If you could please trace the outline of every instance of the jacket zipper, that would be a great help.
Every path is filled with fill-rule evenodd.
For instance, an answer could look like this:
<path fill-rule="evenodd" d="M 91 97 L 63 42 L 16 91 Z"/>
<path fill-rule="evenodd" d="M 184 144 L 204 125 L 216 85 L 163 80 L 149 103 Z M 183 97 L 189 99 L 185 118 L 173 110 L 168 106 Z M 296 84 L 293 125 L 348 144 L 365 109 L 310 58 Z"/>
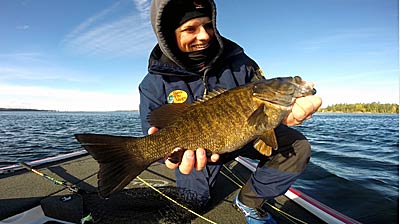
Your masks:
<path fill-rule="evenodd" d="M 208 86 L 207 81 L 208 77 L 207 74 L 210 69 L 208 68 L 206 68 L 203 74 L 202 80 L 204 88 L 203 97 L 204 98 L 207 94 L 208 96 Z"/>

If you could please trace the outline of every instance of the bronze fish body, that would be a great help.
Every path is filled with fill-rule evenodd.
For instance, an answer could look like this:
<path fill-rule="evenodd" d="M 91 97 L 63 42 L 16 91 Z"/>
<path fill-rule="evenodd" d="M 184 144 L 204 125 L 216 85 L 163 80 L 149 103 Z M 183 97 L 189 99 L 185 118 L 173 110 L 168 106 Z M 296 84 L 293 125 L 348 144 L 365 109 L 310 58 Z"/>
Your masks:
<path fill-rule="evenodd" d="M 254 140 L 254 147 L 262 154 L 267 156 L 271 155 L 272 150 L 278 147 L 273 129 L 281 123 L 287 116 L 296 98 L 316 94 L 313 85 L 297 77 L 290 77 L 261 80 L 237 87 L 227 91 L 223 90 L 214 91 L 204 98 L 199 100 L 192 104 L 167 104 L 153 111 L 148 118 L 149 122 L 160 129 L 157 133 L 143 137 L 128 137 L 93 134 L 76 134 L 75 137 L 100 165 L 98 176 L 98 191 L 101 196 L 106 196 L 122 189 L 132 180 L 151 164 L 170 155 L 172 150 L 177 147 L 194 150 L 201 147 L 215 153 L 221 154 L 234 151 Z"/>

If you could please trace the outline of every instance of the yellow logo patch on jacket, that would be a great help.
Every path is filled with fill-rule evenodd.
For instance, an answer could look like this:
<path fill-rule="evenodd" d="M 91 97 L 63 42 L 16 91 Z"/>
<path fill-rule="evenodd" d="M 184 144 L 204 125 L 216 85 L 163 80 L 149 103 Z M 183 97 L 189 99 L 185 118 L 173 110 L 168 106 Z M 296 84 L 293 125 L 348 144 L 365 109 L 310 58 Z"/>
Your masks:
<path fill-rule="evenodd" d="M 175 90 L 171 92 L 170 92 L 167 99 L 168 103 L 183 103 L 187 100 L 188 96 L 188 95 L 185 91 L 181 90 Z"/>

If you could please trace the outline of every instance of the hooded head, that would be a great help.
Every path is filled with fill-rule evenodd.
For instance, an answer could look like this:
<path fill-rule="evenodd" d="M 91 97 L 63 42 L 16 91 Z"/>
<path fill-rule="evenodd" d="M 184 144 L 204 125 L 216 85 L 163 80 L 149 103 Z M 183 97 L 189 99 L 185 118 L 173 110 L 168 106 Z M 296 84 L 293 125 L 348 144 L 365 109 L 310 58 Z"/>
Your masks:
<path fill-rule="evenodd" d="M 209 17 L 211 21 L 214 32 L 213 41 L 212 39 L 213 46 L 207 47 L 215 51 L 202 53 L 212 57 L 207 59 L 207 63 L 211 63 L 215 61 L 220 54 L 219 49 L 222 49 L 222 39 L 216 28 L 216 10 L 213 0 L 153 0 L 151 7 L 151 22 L 158 41 L 159 46 L 165 56 L 181 67 L 187 68 L 189 63 L 191 57 L 198 58 L 200 52 L 196 52 L 195 55 L 186 54 L 179 50 L 175 34 L 175 30 L 183 24 L 192 19 L 202 17 Z"/>
<path fill-rule="evenodd" d="M 192 19 L 202 17 L 207 17 L 212 18 L 212 13 L 211 8 L 207 1 L 203 0 L 176 0 L 171 2 L 165 7 L 162 20 L 162 24 L 163 28 L 167 29 L 171 29 L 173 31 L 186 22 Z"/>

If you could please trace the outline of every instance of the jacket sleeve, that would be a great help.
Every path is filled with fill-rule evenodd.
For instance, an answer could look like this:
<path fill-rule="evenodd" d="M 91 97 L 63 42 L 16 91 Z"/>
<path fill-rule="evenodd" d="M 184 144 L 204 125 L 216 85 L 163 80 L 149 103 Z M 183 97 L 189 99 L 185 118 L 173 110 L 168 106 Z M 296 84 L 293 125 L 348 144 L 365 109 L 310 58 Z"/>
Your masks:
<path fill-rule="evenodd" d="M 162 80 L 160 76 L 156 75 L 147 74 L 139 86 L 140 102 L 139 108 L 142 130 L 143 134 L 148 135 L 147 131 L 152 126 L 148 123 L 147 118 L 149 113 L 160 106 L 166 103 L 165 88 Z"/>
<path fill-rule="evenodd" d="M 233 74 L 238 85 L 242 85 L 258 80 L 265 79 L 263 73 L 261 69 L 256 62 L 244 53 L 243 53 L 232 59 L 230 64 L 232 72 L 234 70 Z"/>
<path fill-rule="evenodd" d="M 247 71 L 249 75 L 251 82 L 254 81 L 258 80 L 265 79 L 264 74 L 262 70 L 254 60 L 249 57 L 248 58 L 249 62 L 247 64 Z"/>

